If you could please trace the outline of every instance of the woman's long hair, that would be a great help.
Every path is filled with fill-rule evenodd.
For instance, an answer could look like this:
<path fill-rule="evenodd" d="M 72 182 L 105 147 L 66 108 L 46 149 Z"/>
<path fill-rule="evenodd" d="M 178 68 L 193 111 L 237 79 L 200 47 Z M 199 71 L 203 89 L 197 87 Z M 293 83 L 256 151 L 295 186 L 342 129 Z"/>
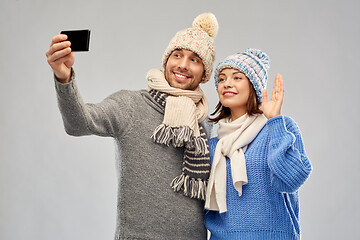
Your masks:
<path fill-rule="evenodd" d="M 248 99 L 247 104 L 247 114 L 250 115 L 256 114 L 260 114 L 264 113 L 260 109 L 261 102 L 258 99 L 254 88 L 250 81 L 248 79 L 248 82 L 250 90 Z M 213 118 L 209 118 L 209 121 L 212 122 L 216 123 L 220 120 L 229 116 L 231 116 L 231 113 L 230 108 L 226 107 L 223 106 L 220 101 L 219 101 L 214 112 L 210 115 L 212 116 L 218 114 L 217 116 Z"/>

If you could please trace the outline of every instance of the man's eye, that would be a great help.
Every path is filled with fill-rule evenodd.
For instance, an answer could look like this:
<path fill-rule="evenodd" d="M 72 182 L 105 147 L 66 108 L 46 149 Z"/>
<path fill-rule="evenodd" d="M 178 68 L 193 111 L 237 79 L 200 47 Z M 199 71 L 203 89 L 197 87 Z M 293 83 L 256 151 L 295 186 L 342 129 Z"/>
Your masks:
<path fill-rule="evenodd" d="M 181 57 L 180 56 L 180 53 L 176 52 L 174 52 L 170 55 L 177 58 Z"/>

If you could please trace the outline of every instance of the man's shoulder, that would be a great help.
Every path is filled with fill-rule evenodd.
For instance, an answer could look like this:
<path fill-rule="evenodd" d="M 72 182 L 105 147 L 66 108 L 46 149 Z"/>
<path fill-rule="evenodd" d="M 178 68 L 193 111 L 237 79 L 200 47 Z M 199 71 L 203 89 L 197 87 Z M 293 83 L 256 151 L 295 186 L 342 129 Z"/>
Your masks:
<path fill-rule="evenodd" d="M 137 100 L 141 98 L 143 98 L 142 95 L 147 93 L 147 91 L 145 90 L 120 90 L 116 92 L 115 92 L 108 97 L 110 99 L 112 99 L 116 101 L 125 101 L 124 103 L 128 102 L 132 102 Z"/>
<path fill-rule="evenodd" d="M 153 109 L 158 110 L 156 111 L 162 112 L 161 107 L 158 106 L 158 104 L 150 95 L 147 90 L 141 89 L 143 90 L 120 90 L 114 93 L 108 97 L 106 101 L 111 102 L 113 106 L 123 109 L 127 109 L 127 111 L 134 112 L 132 113 L 137 112 L 140 114 L 140 112 L 147 112 L 152 110 Z"/>
<path fill-rule="evenodd" d="M 115 92 L 111 95 L 109 96 L 125 96 L 123 97 L 130 96 L 128 97 L 135 96 L 141 96 L 142 94 L 147 92 L 147 91 L 143 89 L 137 90 L 130 90 L 122 89 Z"/>

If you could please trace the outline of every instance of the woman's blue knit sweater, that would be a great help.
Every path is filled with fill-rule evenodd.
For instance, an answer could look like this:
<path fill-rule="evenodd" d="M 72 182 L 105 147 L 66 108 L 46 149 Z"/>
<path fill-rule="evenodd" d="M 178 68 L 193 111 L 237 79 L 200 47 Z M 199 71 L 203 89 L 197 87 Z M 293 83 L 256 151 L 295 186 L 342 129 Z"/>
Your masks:
<path fill-rule="evenodd" d="M 253 240 L 262 239 L 272 239 L 281 240 L 300 239 L 299 214 L 299 200 L 298 191 L 300 187 L 307 179 L 312 169 L 310 162 L 305 153 L 301 135 L 298 126 L 291 118 L 283 116 L 278 116 L 268 120 L 268 122 L 249 146 L 245 154 L 248 178 L 248 184 L 243 186 L 242 196 L 239 196 L 233 185 L 229 160 L 227 157 L 227 212 L 220 214 L 216 211 L 206 211 L 205 216 L 206 226 L 211 233 L 211 240 L 222 239 L 242 240 L 249 239 Z M 209 142 L 211 164 L 218 139 L 213 137 Z"/>

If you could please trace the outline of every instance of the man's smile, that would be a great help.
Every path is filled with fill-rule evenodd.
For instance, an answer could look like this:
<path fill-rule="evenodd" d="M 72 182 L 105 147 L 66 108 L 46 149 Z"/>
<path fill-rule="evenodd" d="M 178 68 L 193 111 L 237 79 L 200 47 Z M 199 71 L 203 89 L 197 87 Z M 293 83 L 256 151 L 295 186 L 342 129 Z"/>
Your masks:
<path fill-rule="evenodd" d="M 189 78 L 191 77 L 189 76 L 179 72 L 174 72 L 174 75 L 176 79 L 177 80 L 181 82 L 185 81 Z"/>

